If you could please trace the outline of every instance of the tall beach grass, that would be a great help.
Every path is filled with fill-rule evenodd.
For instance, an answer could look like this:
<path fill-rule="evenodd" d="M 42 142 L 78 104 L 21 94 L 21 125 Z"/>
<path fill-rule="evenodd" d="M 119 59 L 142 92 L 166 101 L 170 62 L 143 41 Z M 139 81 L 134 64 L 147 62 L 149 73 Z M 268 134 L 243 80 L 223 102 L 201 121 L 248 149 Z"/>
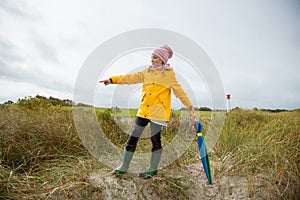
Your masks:
<path fill-rule="evenodd" d="M 13 199 L 101 199 L 101 189 L 96 188 L 89 183 L 88 178 L 89 174 L 96 171 L 108 169 L 89 154 L 82 144 L 75 127 L 70 109 L 37 109 L 33 110 L 23 109 L 17 106 L 0 106 L 0 198 Z M 231 111 L 227 114 L 222 133 L 211 157 L 222 161 L 222 167 L 215 174 L 216 178 L 232 175 L 251 177 L 260 176 L 264 178 L 269 185 L 269 192 L 271 197 L 282 199 L 297 199 L 299 195 L 299 172 L 300 112 L 293 112 L 271 113 L 259 111 L 252 111 L 239 109 Z M 110 138 L 112 142 L 121 147 L 124 145 L 128 136 L 115 124 L 111 111 L 107 110 L 97 111 L 98 119 L 105 134 Z M 199 159 L 195 142 L 174 165 L 170 168 L 182 167 Z M 166 144 L 172 140 L 173 134 L 178 128 L 179 119 L 175 113 L 169 127 L 163 130 L 163 143 Z M 170 197 L 174 196 L 174 185 L 179 188 L 184 188 L 182 181 L 178 181 L 170 175 L 167 181 L 171 183 L 163 194 L 167 197 L 170 190 Z M 141 140 L 140 148 L 152 148 L 149 140 Z M 202 119 L 206 128 L 210 122 L 207 117 Z M 185 197 L 185 193 L 175 195 Z M 154 183 L 159 179 L 153 179 Z M 158 180 L 163 182 L 163 178 Z"/>
<path fill-rule="evenodd" d="M 228 113 L 222 133 L 218 143 L 215 148 L 216 155 L 223 161 L 223 170 L 220 171 L 220 176 L 225 173 L 225 167 L 229 168 L 229 174 L 250 177 L 261 175 L 269 184 L 269 192 L 278 198 L 287 199 L 300 199 L 300 186 L 299 182 L 300 158 L 299 152 L 300 148 L 300 111 L 289 112 L 273 113 L 258 111 L 253 111 L 238 109 Z"/>

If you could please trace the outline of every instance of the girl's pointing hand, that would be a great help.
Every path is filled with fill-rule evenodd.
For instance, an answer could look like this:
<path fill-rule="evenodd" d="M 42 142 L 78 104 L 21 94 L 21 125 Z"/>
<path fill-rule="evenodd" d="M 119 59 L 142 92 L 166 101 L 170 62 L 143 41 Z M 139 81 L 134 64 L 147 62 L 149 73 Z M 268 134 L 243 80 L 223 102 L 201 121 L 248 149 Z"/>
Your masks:
<path fill-rule="evenodd" d="M 104 83 L 105 86 L 111 84 L 111 83 L 110 79 L 105 79 L 107 80 L 102 80 L 98 82 L 100 83 Z"/>

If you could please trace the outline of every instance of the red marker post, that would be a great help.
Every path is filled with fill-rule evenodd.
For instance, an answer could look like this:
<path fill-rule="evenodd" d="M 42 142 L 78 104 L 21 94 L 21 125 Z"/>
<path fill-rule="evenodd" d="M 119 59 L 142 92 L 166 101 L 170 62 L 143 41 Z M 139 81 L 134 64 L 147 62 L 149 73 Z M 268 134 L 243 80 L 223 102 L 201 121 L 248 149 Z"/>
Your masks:
<path fill-rule="evenodd" d="M 230 94 L 226 94 L 227 106 L 227 112 L 231 111 L 230 110 L 230 101 L 231 95 Z"/>

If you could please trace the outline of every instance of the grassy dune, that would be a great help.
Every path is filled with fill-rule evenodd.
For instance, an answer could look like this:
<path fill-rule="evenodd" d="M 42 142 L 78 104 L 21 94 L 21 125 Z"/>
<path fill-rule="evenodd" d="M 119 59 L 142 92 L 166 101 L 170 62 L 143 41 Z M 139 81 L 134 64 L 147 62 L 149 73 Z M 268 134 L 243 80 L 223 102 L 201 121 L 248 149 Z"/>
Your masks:
<path fill-rule="evenodd" d="M 273 194 L 278 198 L 289 199 L 298 199 L 300 194 L 299 188 L 300 186 L 299 182 L 300 156 L 299 152 L 300 148 L 300 111 L 289 112 L 273 113 L 258 111 L 235 110 L 228 113 L 222 133 L 218 143 L 215 147 L 216 156 L 222 160 L 224 168 L 229 166 L 229 173 L 242 176 L 254 176 L 261 175 L 270 185 L 269 192 Z M 220 170 L 220 175 L 224 174 L 224 170 Z"/>
<path fill-rule="evenodd" d="M 22 109 L 17 106 L 0 106 L 0 198 L 14 199 L 101 199 L 101 189 L 93 187 L 88 180 L 89 174 L 106 168 L 93 158 L 83 146 L 75 128 L 71 109 L 38 109 L 34 110 Z M 299 176 L 300 115 L 300 111 L 276 113 L 271 113 L 258 111 L 234 110 L 227 114 L 222 133 L 212 155 L 212 160 L 221 160 L 221 166 L 215 173 L 216 178 L 226 175 L 236 175 L 250 177 L 261 175 L 269 184 L 267 192 L 276 199 L 297 199 L 299 195 Z M 111 138 L 116 145 L 123 146 L 127 138 L 126 134 L 121 135 L 123 130 L 116 128 L 111 112 L 106 110 L 98 110 L 97 115 L 100 123 L 107 136 Z M 193 162 L 198 158 L 198 154 L 193 145 L 177 162 L 174 166 L 178 167 Z M 163 142 L 167 143 L 173 137 L 172 132 L 177 129 L 179 117 L 174 113 L 169 127 L 164 129 L 164 137 Z M 209 127 L 209 113 L 203 113 L 199 115 L 207 118 L 203 122 Z M 152 145 L 146 142 L 143 146 Z"/>

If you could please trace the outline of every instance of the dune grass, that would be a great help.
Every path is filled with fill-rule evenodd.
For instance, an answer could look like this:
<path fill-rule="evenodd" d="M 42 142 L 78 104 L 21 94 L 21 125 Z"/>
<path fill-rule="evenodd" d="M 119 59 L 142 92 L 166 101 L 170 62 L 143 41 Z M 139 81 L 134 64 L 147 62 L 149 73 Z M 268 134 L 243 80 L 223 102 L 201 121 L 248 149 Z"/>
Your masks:
<path fill-rule="evenodd" d="M 10 199 L 38 199 L 36 198 L 46 199 L 55 196 L 68 196 L 75 193 L 65 192 L 76 189 L 76 195 L 79 196 L 87 193 L 88 187 L 88 183 L 84 180 L 87 175 L 87 171 L 97 165 L 97 162 L 91 159 L 87 151 L 82 145 L 73 125 L 72 116 L 71 112 L 54 110 L 48 111 L 44 110 L 38 111 L 32 111 L 11 107 L 0 107 L 0 133 L 1 137 L 0 146 L 1 150 L 0 159 L 0 197 Z"/>
<path fill-rule="evenodd" d="M 93 187 L 88 180 L 89 173 L 106 168 L 89 154 L 82 144 L 74 125 L 71 110 L 66 109 L 40 110 L 30 110 L 22 109 L 17 106 L 0 106 L 0 198 L 14 199 L 101 199 L 101 189 Z M 220 177 L 226 173 L 226 175 L 255 176 L 262 173 L 270 184 L 270 194 L 282 199 L 295 199 L 299 197 L 299 172 L 300 112 L 292 112 L 272 113 L 257 111 L 235 110 L 228 113 L 222 132 L 211 159 L 218 158 L 222 160 L 222 166 L 220 170 L 215 172 L 215 176 Z M 97 111 L 98 119 L 105 133 L 116 145 L 123 146 L 128 136 L 122 133 L 121 129 L 114 125 L 114 119 L 110 110 Z M 194 162 L 198 157 L 197 146 L 192 146 L 175 164 L 169 167 L 177 167 Z M 163 144 L 168 143 L 173 137 L 172 133 L 178 128 L 178 119 L 174 113 L 170 127 L 164 129 Z M 151 143 L 146 141 L 139 148 L 150 148 Z M 181 188 L 181 181 L 177 182 L 169 177 L 167 180 L 176 182 L 176 187 Z M 203 121 L 209 127 L 209 121 L 206 117 Z M 174 197 L 174 189 L 170 188 L 165 191 L 171 191 Z M 199 115 L 209 117 L 209 113 Z M 159 179 L 154 179 L 153 185 Z M 168 187 L 173 187 L 171 183 Z M 163 193 L 167 197 L 168 193 Z M 121 134 L 112 134 L 117 132 Z"/>
<path fill-rule="evenodd" d="M 262 175 L 270 185 L 270 192 L 279 198 L 288 199 L 295 199 L 299 198 L 299 190 L 300 186 L 299 181 L 300 157 L 299 153 L 300 145 L 300 112 L 291 112 L 271 113 L 259 111 L 253 111 L 238 109 L 228 113 L 222 133 L 218 143 L 215 148 L 216 155 L 222 159 L 224 168 L 220 171 L 220 175 L 224 174 L 226 166 L 230 166 L 228 170 L 230 174 L 244 176 L 248 177 L 258 175 Z"/>

